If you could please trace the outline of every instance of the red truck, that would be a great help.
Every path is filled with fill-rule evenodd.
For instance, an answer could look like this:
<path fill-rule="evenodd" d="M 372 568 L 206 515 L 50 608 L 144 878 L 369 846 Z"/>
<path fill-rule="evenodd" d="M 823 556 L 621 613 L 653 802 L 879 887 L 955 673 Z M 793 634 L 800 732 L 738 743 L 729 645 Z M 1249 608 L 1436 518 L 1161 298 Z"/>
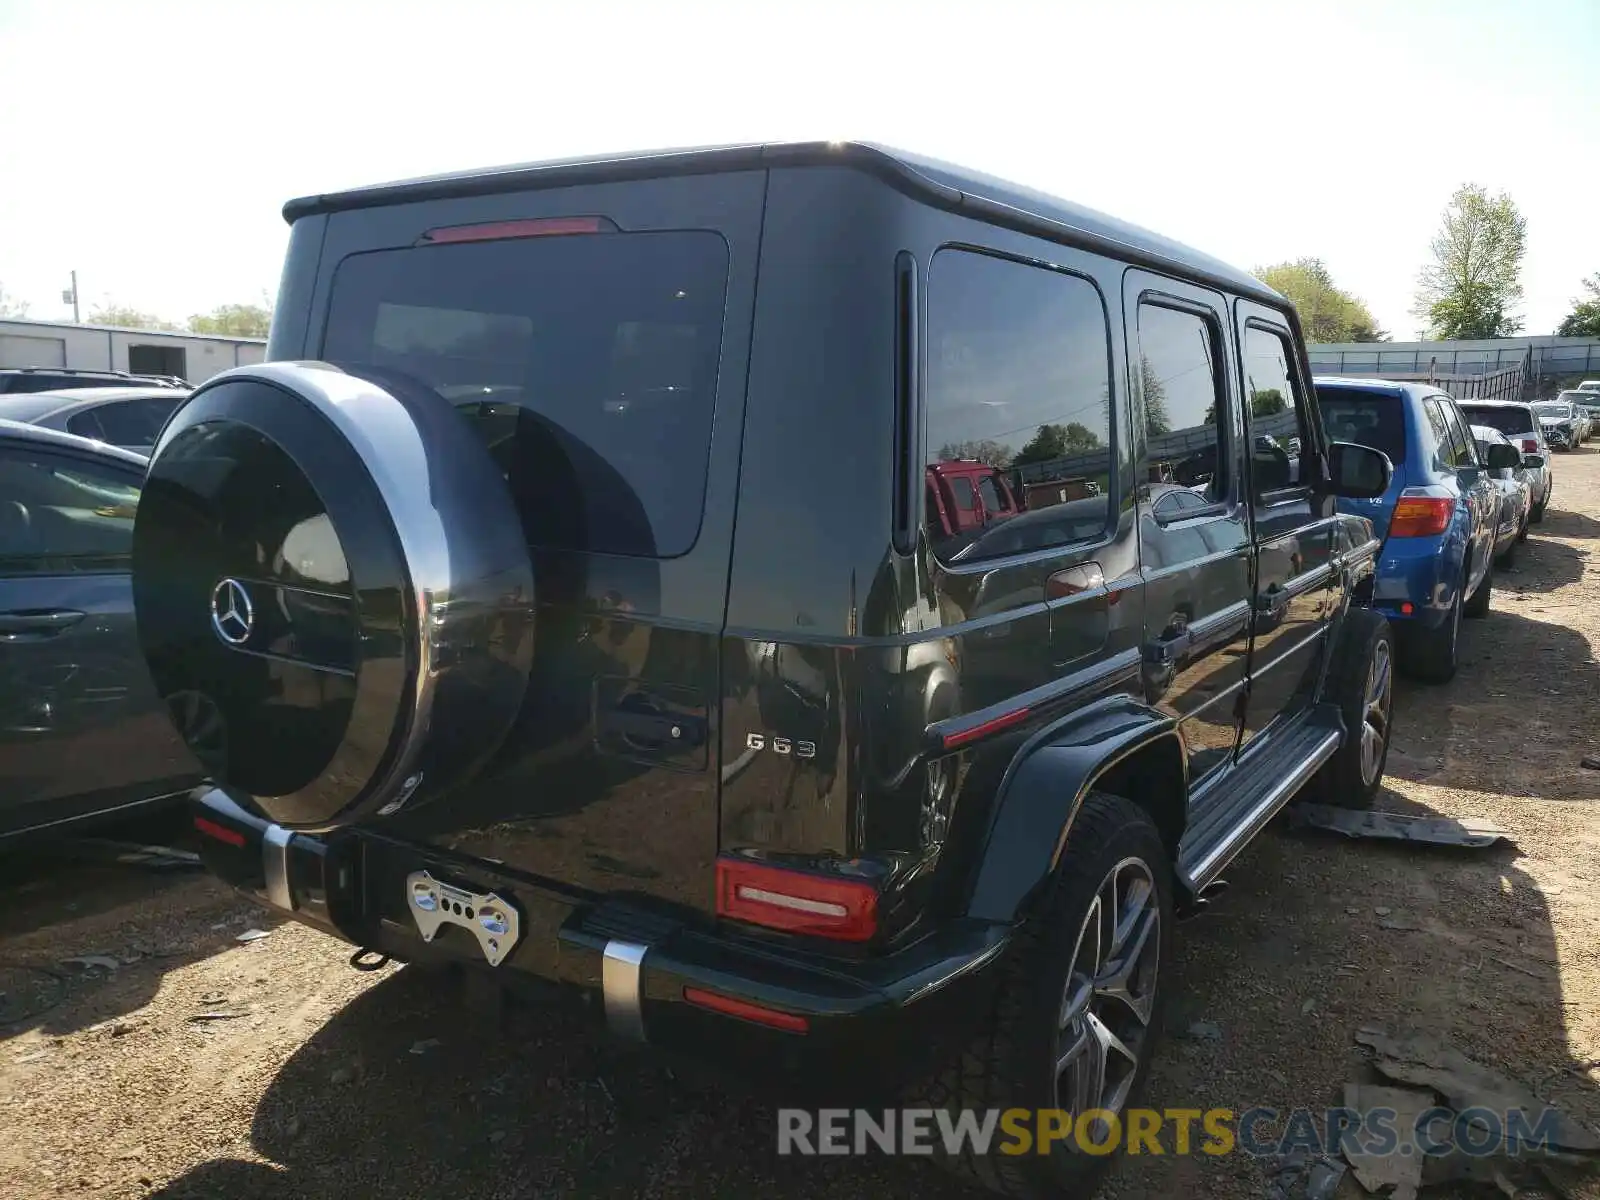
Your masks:
<path fill-rule="evenodd" d="M 954 539 L 969 541 L 990 524 L 1013 517 L 1021 509 L 1006 477 L 995 467 L 976 459 L 956 459 L 929 464 L 926 468 L 925 518 L 930 538 L 937 542 L 948 542 Z"/>

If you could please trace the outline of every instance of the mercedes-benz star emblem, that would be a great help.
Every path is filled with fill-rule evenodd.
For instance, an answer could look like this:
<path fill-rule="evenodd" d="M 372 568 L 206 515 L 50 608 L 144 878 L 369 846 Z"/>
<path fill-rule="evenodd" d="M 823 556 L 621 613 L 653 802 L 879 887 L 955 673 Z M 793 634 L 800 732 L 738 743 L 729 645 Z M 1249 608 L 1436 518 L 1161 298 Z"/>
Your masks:
<path fill-rule="evenodd" d="M 232 578 L 223 578 L 214 587 L 211 598 L 211 621 L 216 634 L 224 643 L 234 646 L 243 645 L 250 638 L 254 625 L 253 605 L 243 584 Z"/>

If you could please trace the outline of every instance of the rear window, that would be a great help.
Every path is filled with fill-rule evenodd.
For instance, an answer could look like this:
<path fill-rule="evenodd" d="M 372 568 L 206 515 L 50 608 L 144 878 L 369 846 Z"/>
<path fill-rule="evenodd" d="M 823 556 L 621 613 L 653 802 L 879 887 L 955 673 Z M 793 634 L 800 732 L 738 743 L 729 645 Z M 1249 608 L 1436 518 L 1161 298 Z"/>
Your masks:
<path fill-rule="evenodd" d="M 162 428 L 182 397 L 176 391 L 171 398 L 136 399 L 113 402 L 71 415 L 66 423 L 69 432 L 113 445 L 131 447 L 152 447 Z"/>
<path fill-rule="evenodd" d="M 1470 404 L 1460 404 L 1461 411 L 1473 424 L 1490 427 L 1508 435 L 1532 432 L 1534 427 L 1532 414 L 1528 409 L 1518 407 L 1478 406 Z"/>
<path fill-rule="evenodd" d="M 1319 389 L 1318 399 L 1328 440 L 1347 442 L 1365 446 L 1385 453 L 1394 464 L 1403 463 L 1407 456 L 1406 429 L 1400 402 L 1394 398 L 1341 390 Z"/>
<path fill-rule="evenodd" d="M 649 557 L 674 557 L 691 549 L 702 518 L 723 319 L 729 253 L 721 236 L 705 230 L 569 236 L 405 248 L 350 255 L 335 272 L 322 357 L 336 363 L 399 372 L 436 390 L 474 424 L 507 476 L 532 546 Z"/>

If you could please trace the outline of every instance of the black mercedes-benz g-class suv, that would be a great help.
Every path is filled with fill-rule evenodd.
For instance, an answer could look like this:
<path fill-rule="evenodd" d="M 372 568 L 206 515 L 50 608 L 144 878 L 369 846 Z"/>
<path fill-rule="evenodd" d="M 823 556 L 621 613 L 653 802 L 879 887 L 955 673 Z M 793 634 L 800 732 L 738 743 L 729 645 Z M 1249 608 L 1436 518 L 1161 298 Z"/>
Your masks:
<path fill-rule="evenodd" d="M 1382 494 L 1390 467 L 1374 450 L 1326 443 L 1292 306 L 1252 278 L 1163 238 L 997 180 L 871 145 L 751 145 L 536 165 L 433 178 L 297 200 L 267 361 L 209 379 L 175 412 L 156 445 L 133 536 L 138 624 L 154 679 L 176 709 L 217 714 L 193 744 L 215 783 L 192 800 L 213 870 L 269 905 L 372 952 L 408 962 L 466 958 L 504 978 L 535 976 L 587 989 L 615 1033 L 768 1077 L 798 1073 L 923 1083 L 939 1106 L 1119 1109 L 1152 1049 L 1175 913 L 1200 903 L 1229 860 L 1308 781 L 1342 804 L 1369 802 L 1384 771 L 1391 705 L 1387 624 L 1349 602 L 1378 548 L 1368 521 L 1335 513 L 1336 496 Z M 1073 482 L 1015 512 L 934 463 L 968 457 Z M 1094 1163 L 1063 1152 L 974 1165 L 990 1185 L 1021 1192 L 1079 1181 Z M 934 509 L 1005 516 L 946 545 Z"/>

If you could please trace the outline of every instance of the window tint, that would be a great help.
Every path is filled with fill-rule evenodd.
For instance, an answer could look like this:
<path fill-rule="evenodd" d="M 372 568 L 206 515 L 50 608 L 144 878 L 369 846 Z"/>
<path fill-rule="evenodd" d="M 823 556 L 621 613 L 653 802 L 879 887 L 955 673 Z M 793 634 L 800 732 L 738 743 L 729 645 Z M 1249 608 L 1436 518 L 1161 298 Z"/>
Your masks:
<path fill-rule="evenodd" d="M 1461 410 L 1472 423 L 1495 428 L 1505 434 L 1512 435 L 1533 431 L 1535 427 L 1531 410 L 1518 406 L 1499 407 L 1465 405 Z"/>
<path fill-rule="evenodd" d="M 165 422 L 182 397 L 175 393 L 172 398 L 135 399 L 104 404 L 69 417 L 67 427 L 69 432 L 114 445 L 128 447 L 152 447 Z"/>
<path fill-rule="evenodd" d="M 1407 441 L 1402 398 L 1340 388 L 1323 388 L 1318 390 L 1318 404 L 1328 439 L 1366 446 L 1386 454 L 1396 466 L 1405 462 Z"/>
<path fill-rule="evenodd" d="M 1437 448 L 1434 452 L 1434 458 L 1440 469 L 1448 469 L 1455 452 L 1450 444 L 1450 426 L 1445 425 L 1445 415 L 1434 398 L 1422 401 L 1422 411 L 1427 414 L 1427 426 L 1432 430 Z"/>
<path fill-rule="evenodd" d="M 1060 483 L 1060 488 L 1037 488 L 1029 511 L 1004 518 L 1030 529 L 1001 539 L 998 528 L 963 530 L 956 539 L 935 520 L 928 520 L 928 536 L 943 557 L 962 551 L 965 560 L 1097 538 L 1105 532 L 1111 501 L 1110 382 L 1106 319 L 1098 291 L 1086 279 L 958 249 L 936 253 L 929 273 L 927 377 L 925 387 L 926 445 L 930 464 L 970 457 L 1013 472 L 1014 491 L 1038 483 Z M 1075 506 L 1071 519 L 1053 520 L 1049 508 L 1070 503 Z"/>
<path fill-rule="evenodd" d="M 976 505 L 973 486 L 969 478 L 958 477 L 951 480 L 951 484 L 957 508 L 966 511 L 975 511 Z"/>
<path fill-rule="evenodd" d="M 674 557 L 692 548 L 702 516 L 720 348 L 728 258 L 725 242 L 716 233 L 680 231 L 556 237 L 406 248 L 351 255 L 336 270 L 322 356 L 339 363 L 382 368 L 434 388 L 474 423 L 512 487 L 532 545 L 640 556 Z"/>
<path fill-rule="evenodd" d="M 133 522 L 141 490 L 133 475 L 87 461 L 18 449 L 0 449 L 0 574 L 17 574 L 121 570 L 128 568 Z"/>
<path fill-rule="evenodd" d="M 1176 482 L 1186 488 L 1199 488 L 1197 506 L 1223 500 L 1228 495 L 1226 422 L 1218 420 L 1218 398 L 1222 391 L 1219 361 L 1220 339 L 1214 322 L 1194 313 L 1143 301 L 1138 308 L 1139 382 L 1151 483 Z M 1162 516 L 1175 510 L 1170 507 L 1157 509 Z"/>
<path fill-rule="evenodd" d="M 1475 465 L 1476 459 L 1472 449 L 1472 443 L 1459 414 L 1452 403 L 1440 399 L 1439 408 L 1446 425 L 1448 439 L 1445 463 L 1448 467 L 1459 468 Z"/>
<path fill-rule="evenodd" d="M 1293 358 L 1286 339 L 1278 333 L 1254 326 L 1245 328 L 1244 355 L 1251 448 L 1253 490 L 1259 495 L 1294 485 L 1299 479 L 1298 444 L 1301 434 L 1299 415 L 1299 394 L 1291 364 Z"/>
<path fill-rule="evenodd" d="M 986 512 L 992 514 L 1007 511 L 1007 507 L 1001 499 L 992 477 L 982 477 L 979 482 L 979 490 Z"/>

